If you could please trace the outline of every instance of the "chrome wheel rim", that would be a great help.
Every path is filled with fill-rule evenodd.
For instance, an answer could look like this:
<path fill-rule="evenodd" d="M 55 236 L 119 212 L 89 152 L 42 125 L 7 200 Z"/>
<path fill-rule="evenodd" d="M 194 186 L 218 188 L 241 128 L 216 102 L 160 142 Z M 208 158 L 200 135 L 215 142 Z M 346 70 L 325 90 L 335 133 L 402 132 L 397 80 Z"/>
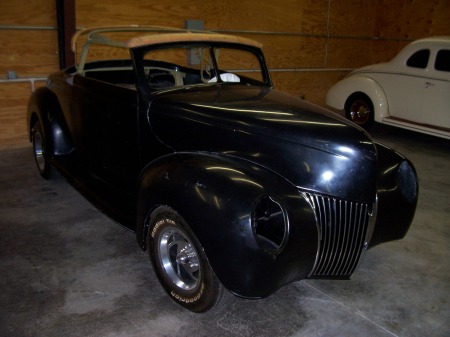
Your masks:
<path fill-rule="evenodd" d="M 38 167 L 41 172 L 43 172 L 45 168 L 44 145 L 43 147 L 43 144 L 42 137 L 39 131 L 37 131 L 34 135 L 34 139 L 33 144 L 35 160 Z"/>
<path fill-rule="evenodd" d="M 371 111 L 368 105 L 365 101 L 359 100 L 358 100 L 354 102 L 353 103 L 350 108 L 350 119 L 354 122 L 361 125 L 366 123 L 369 119 L 370 117 Z"/>
<path fill-rule="evenodd" d="M 162 268 L 169 279 L 175 286 L 185 291 L 191 291 L 196 289 L 199 284 L 201 275 L 200 264 L 197 252 L 193 245 L 188 238 L 182 231 L 175 227 L 170 226 L 161 233 L 158 245 L 159 251 L 159 256 Z"/>

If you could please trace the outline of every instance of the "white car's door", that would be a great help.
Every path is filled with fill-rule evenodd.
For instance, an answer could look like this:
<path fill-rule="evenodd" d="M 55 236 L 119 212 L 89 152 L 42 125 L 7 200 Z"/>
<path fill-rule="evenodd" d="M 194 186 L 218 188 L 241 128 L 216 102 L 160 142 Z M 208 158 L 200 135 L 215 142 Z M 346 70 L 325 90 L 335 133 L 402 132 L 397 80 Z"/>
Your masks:
<path fill-rule="evenodd" d="M 421 123 L 421 111 L 423 100 L 424 84 L 428 77 L 428 68 L 430 57 L 430 51 L 427 47 L 413 53 L 402 66 L 397 73 L 388 75 L 383 84 L 387 97 L 389 108 L 389 112 L 390 116 L 417 123 Z"/>
<path fill-rule="evenodd" d="M 443 128 L 450 128 L 450 50 L 440 49 L 436 55 L 436 60 L 430 67 L 430 74 L 436 74 L 431 78 L 424 79 L 423 88 L 424 86 L 423 97 L 421 108 L 420 123 Z"/>
<path fill-rule="evenodd" d="M 387 98 L 389 113 L 390 117 L 393 117 L 409 121 L 418 122 L 420 118 L 422 102 L 422 94 L 424 81 L 423 77 L 418 77 L 399 73 L 401 74 L 392 74 L 380 75 L 379 82 L 383 88 Z"/>

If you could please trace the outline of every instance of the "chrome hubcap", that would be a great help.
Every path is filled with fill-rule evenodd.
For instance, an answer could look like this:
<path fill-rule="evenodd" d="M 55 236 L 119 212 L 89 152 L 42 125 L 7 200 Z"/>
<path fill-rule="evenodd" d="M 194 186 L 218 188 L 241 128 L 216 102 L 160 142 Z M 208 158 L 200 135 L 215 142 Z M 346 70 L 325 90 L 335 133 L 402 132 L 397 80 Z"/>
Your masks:
<path fill-rule="evenodd" d="M 198 286 L 200 278 L 200 265 L 197 252 L 192 244 L 184 233 L 175 227 L 167 227 L 160 237 L 159 244 L 160 259 L 162 267 L 172 283 L 181 289 L 187 291 L 193 290 Z"/>
<path fill-rule="evenodd" d="M 351 105 L 350 110 L 350 117 L 352 121 L 358 124 L 363 124 L 367 122 L 369 120 L 370 116 L 370 109 L 366 102 L 365 102 L 361 100 L 357 100 Z"/>
<path fill-rule="evenodd" d="M 45 167 L 45 163 L 44 150 L 42 138 L 40 132 L 36 132 L 34 136 L 34 140 L 33 145 L 34 149 L 34 153 L 37 165 L 40 171 L 44 171 Z"/>

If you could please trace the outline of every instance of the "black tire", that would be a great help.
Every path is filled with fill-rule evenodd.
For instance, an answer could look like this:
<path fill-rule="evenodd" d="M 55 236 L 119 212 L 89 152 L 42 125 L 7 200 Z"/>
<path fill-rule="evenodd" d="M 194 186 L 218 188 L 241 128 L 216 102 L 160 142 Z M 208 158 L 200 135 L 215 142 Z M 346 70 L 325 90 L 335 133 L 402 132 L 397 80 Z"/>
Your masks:
<path fill-rule="evenodd" d="M 31 138 L 33 146 L 33 152 L 35 160 L 36 165 L 41 176 L 45 179 L 50 179 L 52 175 L 53 171 L 53 167 L 50 163 L 50 153 L 49 149 L 48 144 L 45 138 L 40 121 L 37 121 L 33 126 L 31 132 Z"/>
<path fill-rule="evenodd" d="M 167 207 L 161 207 L 151 215 L 148 233 L 149 256 L 157 276 L 164 289 L 173 300 L 190 311 L 197 312 L 204 312 L 213 308 L 221 300 L 223 293 L 223 287 L 215 275 L 199 242 L 181 217 L 174 211 Z"/>
<path fill-rule="evenodd" d="M 361 93 L 357 93 L 350 96 L 346 102 L 345 107 L 346 118 L 350 120 L 363 128 L 368 129 L 373 125 L 374 121 L 374 114 L 373 103 L 367 95 Z"/>

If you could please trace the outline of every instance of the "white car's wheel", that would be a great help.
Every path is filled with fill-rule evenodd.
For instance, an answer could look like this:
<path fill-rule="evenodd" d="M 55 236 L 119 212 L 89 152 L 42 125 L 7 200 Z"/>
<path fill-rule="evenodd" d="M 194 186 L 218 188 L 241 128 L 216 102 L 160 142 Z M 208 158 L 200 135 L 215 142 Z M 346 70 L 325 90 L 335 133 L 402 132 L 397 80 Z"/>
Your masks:
<path fill-rule="evenodd" d="M 346 118 L 362 127 L 367 129 L 372 125 L 374 121 L 374 117 L 373 104 L 369 97 L 363 94 L 358 93 L 350 96 L 346 102 L 345 107 Z"/>

